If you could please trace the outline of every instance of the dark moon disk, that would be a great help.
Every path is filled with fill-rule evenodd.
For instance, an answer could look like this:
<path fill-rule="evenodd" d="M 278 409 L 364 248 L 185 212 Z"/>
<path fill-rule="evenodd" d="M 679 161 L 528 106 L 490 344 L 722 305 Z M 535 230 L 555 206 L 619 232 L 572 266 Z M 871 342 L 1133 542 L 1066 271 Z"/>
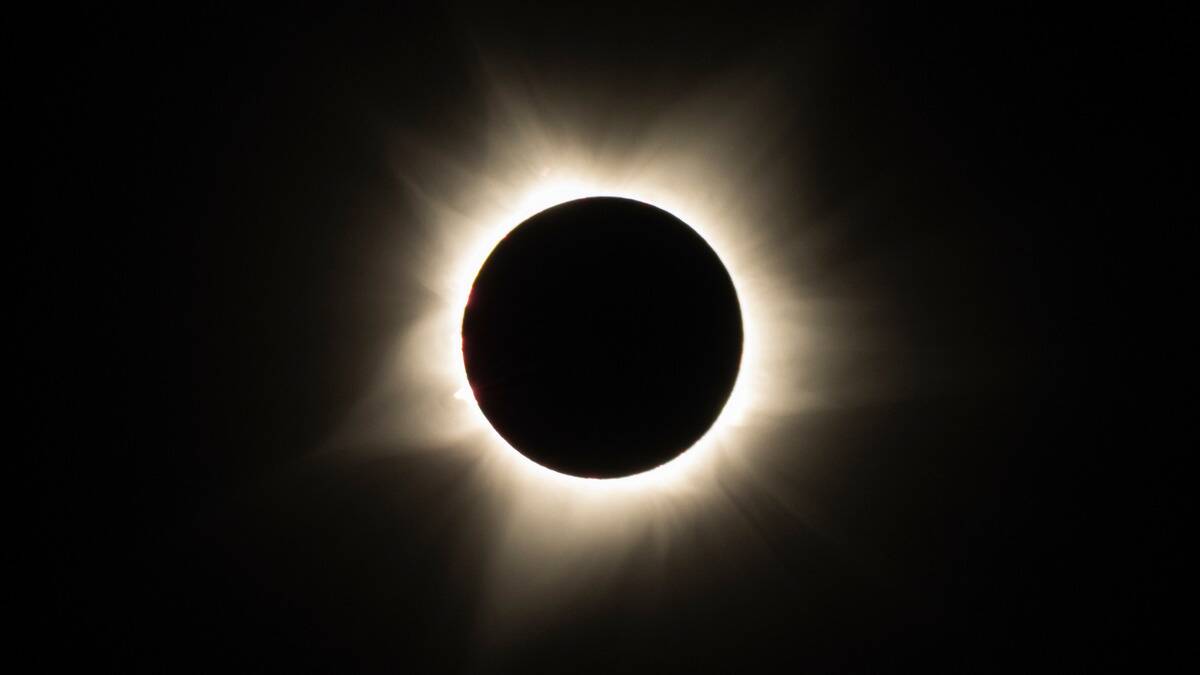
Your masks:
<path fill-rule="evenodd" d="M 678 456 L 707 433 L 727 400 L 738 374 L 743 338 L 740 308 L 731 278 L 715 252 L 693 229 L 676 217 L 654 206 L 624 198 L 594 197 L 567 202 L 538 213 L 516 227 L 492 251 L 475 280 L 463 319 L 463 352 L 468 379 L 481 410 L 499 434 L 529 459 L 561 473 L 592 478 L 614 478 L 647 471 Z"/>

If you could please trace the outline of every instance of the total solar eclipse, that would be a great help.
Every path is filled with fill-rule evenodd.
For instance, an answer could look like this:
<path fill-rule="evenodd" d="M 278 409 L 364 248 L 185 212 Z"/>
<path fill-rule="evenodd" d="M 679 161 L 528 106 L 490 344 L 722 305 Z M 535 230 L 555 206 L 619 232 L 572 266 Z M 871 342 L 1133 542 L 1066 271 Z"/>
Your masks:
<path fill-rule="evenodd" d="M 675 216 L 647 203 L 616 197 L 587 197 L 553 206 L 520 223 L 491 252 L 474 280 L 462 323 L 463 355 L 467 376 L 480 409 L 499 435 L 527 458 L 560 473 L 589 478 L 617 478 L 647 471 L 680 455 L 704 435 L 718 417 L 737 379 L 743 340 L 741 312 L 733 282 L 717 254 L 699 234 Z"/>

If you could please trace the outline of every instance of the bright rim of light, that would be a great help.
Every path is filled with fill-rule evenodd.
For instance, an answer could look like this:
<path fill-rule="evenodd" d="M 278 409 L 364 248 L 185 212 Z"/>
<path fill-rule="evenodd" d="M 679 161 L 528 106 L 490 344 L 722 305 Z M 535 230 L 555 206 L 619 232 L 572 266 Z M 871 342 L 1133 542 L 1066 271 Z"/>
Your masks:
<path fill-rule="evenodd" d="M 754 357 L 762 347 L 754 342 L 752 323 L 746 319 L 754 314 L 747 305 L 747 294 L 738 286 L 736 274 L 716 249 L 717 254 L 731 274 L 741 307 L 744 338 L 740 370 L 731 394 L 710 429 L 688 449 L 667 462 L 637 474 L 613 478 L 588 478 L 557 472 L 527 458 L 500 436 L 484 415 L 472 393 L 461 352 L 462 343 L 459 335 L 455 398 L 471 404 L 473 425 L 488 430 L 488 444 L 511 455 L 514 470 L 527 472 L 530 480 L 556 481 L 568 488 L 592 490 L 638 490 L 681 486 L 693 477 L 698 467 L 720 439 L 728 440 L 752 400 L 746 381 L 747 366 L 757 363 Z M 465 309 L 475 280 L 491 252 L 518 225 L 534 215 L 559 204 L 587 197 L 619 197 L 643 202 L 669 212 L 690 226 L 715 248 L 706 232 L 712 229 L 704 225 L 703 214 L 688 214 L 685 203 L 671 203 L 671 195 L 659 193 L 650 195 L 630 189 L 621 189 L 578 180 L 558 179 L 538 183 L 522 196 L 513 213 L 502 216 L 472 248 L 461 264 L 455 293 L 460 307 Z M 461 313 L 457 323 L 461 327 Z"/>
<path fill-rule="evenodd" d="M 793 295 L 786 259 L 771 234 L 783 229 L 767 189 L 747 178 L 731 181 L 722 169 L 747 163 L 727 149 L 720 156 L 689 143 L 675 152 L 656 144 L 650 157 L 629 157 L 625 163 L 609 161 L 572 147 L 508 139 L 504 162 L 452 171 L 438 190 L 411 179 L 408 185 L 425 211 L 422 220 L 428 229 L 407 247 L 413 262 L 406 269 L 428 292 L 397 353 L 397 363 L 380 389 L 394 392 L 387 423 L 380 422 L 381 412 L 357 430 L 358 443 L 390 442 L 451 448 L 480 461 L 483 481 L 510 508 L 535 500 L 539 509 L 557 509 L 589 524 L 621 520 L 653 521 L 656 504 L 675 512 L 684 503 L 695 505 L 711 496 L 716 466 L 728 462 L 745 463 L 772 427 L 773 417 L 806 407 L 810 400 L 793 374 L 806 346 L 803 320 L 807 307 Z M 462 356 L 461 322 L 472 285 L 489 254 L 503 237 L 531 216 L 557 204 L 591 196 L 612 196 L 638 200 L 672 213 L 701 235 L 722 260 L 735 286 L 743 322 L 743 348 L 737 381 L 716 422 L 696 444 L 668 463 L 642 473 L 615 479 L 590 479 L 561 474 L 533 462 L 511 447 L 492 427 L 474 400 Z"/>

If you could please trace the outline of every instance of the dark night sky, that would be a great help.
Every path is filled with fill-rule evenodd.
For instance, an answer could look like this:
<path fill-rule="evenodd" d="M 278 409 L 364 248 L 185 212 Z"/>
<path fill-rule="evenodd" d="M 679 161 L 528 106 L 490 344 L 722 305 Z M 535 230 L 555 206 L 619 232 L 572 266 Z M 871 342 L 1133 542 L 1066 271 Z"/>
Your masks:
<path fill-rule="evenodd" d="M 42 83 L 49 133 L 41 179 L 55 196 L 43 218 L 75 224 L 61 257 L 85 272 L 60 298 L 55 327 L 86 325 L 86 363 L 51 367 L 55 446 L 40 503 L 45 598 L 36 619 L 51 639 L 45 659 L 85 657 L 100 670 L 500 672 L 755 672 L 757 666 L 810 671 L 1076 669 L 1076 665 L 1138 654 L 1143 645 L 1129 627 L 1156 621 L 1150 609 L 1110 611 L 1142 596 L 1121 582 L 1112 536 L 1138 537 L 1131 511 L 1095 509 L 1104 470 L 1121 451 L 1126 391 L 1111 392 L 1124 367 L 1124 336 L 1101 317 L 1130 301 L 1113 255 L 1111 158 L 1138 144 L 1116 104 L 1151 91 L 1097 20 L 1014 8 L 874 11 L 858 3 L 786 9 L 657 10 L 643 3 L 564 10 L 529 4 L 247 16 L 237 10 L 79 15 L 35 66 L 56 73 Z M 782 472 L 775 484 L 819 500 L 840 537 L 834 540 L 794 517 L 769 494 L 739 489 L 734 498 L 768 554 L 721 563 L 711 545 L 726 523 L 695 523 L 666 566 L 651 573 L 631 563 L 593 596 L 540 624 L 515 645 L 483 646 L 474 625 L 486 503 L 456 486 L 461 458 L 406 454 L 369 466 L 300 462 L 334 432 L 381 364 L 410 309 L 380 311 L 410 205 L 386 162 L 385 141 L 394 130 L 467 158 L 480 139 L 486 84 L 480 70 L 495 59 L 545 87 L 620 92 L 632 108 L 678 97 L 730 72 L 767 72 L 784 87 L 790 130 L 777 150 L 779 172 L 792 172 L 802 156 L 809 214 L 850 214 L 812 281 L 844 294 L 869 293 L 882 329 L 898 346 L 846 371 L 848 379 L 901 372 L 904 395 L 807 419 L 802 435 L 783 422 L 771 444 L 838 448 L 825 459 Z M 416 156 L 398 160 L 419 174 L 424 167 Z M 985 378 L 986 387 L 938 386 Z"/>

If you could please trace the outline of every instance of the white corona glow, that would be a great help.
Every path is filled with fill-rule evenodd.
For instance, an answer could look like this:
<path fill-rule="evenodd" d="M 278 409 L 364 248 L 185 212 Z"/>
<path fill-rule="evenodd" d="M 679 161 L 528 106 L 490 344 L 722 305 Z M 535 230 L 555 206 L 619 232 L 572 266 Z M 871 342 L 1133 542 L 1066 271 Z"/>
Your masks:
<path fill-rule="evenodd" d="M 684 492 L 700 488 L 704 474 L 722 450 L 737 446 L 738 427 L 756 408 L 756 397 L 777 390 L 769 380 L 770 369 L 763 359 L 771 335 L 763 306 L 769 304 L 748 260 L 739 260 L 737 244 L 730 235 L 743 229 L 735 222 L 720 228 L 721 215 L 705 208 L 707 200 L 697 194 L 657 185 L 642 178 L 634 184 L 600 175 L 572 171 L 565 174 L 549 169 L 538 172 L 524 189 L 514 190 L 511 202 L 490 213 L 480 214 L 477 233 L 458 259 L 449 261 L 450 302 L 436 309 L 437 321 L 442 324 L 451 347 L 440 361 L 440 375 L 462 405 L 466 426 L 479 431 L 487 452 L 504 459 L 499 462 L 523 492 L 545 493 L 552 492 L 582 500 L 603 496 L 603 508 L 613 509 L 613 499 L 626 499 L 650 492 Z M 590 479 L 560 473 L 533 462 L 512 448 L 492 427 L 472 397 L 461 352 L 461 322 L 475 278 L 495 246 L 518 225 L 543 210 L 570 200 L 594 196 L 622 197 L 647 203 L 671 213 L 694 229 L 713 247 L 731 275 L 741 306 L 743 326 L 743 350 L 737 381 L 720 415 L 708 432 L 686 451 L 669 462 L 639 474 L 619 478 Z"/>
<path fill-rule="evenodd" d="M 470 460 L 471 494 L 486 499 L 490 553 L 485 574 L 485 609 L 513 625 L 515 616 L 535 614 L 610 574 L 633 549 L 665 552 L 692 517 L 732 509 L 718 481 L 729 469 L 756 463 L 782 415 L 793 414 L 814 402 L 803 374 L 810 336 L 805 329 L 813 307 L 796 291 L 794 246 L 780 234 L 796 231 L 796 186 L 762 176 L 778 164 L 772 153 L 782 123 L 759 95 L 718 87 L 692 100 L 667 107 L 648 122 L 644 111 L 613 114 L 621 133 L 602 132 L 598 114 L 577 115 L 570 101 L 524 95 L 518 86 L 497 84 L 479 150 L 470 154 L 430 148 L 417 139 L 397 139 L 393 146 L 395 173 L 410 203 L 418 205 L 417 222 L 406 224 L 396 261 L 398 302 L 415 309 L 395 350 L 393 362 L 335 440 L 336 447 L 396 448 L 396 452 L 450 453 Z M 643 473 L 616 479 L 587 479 L 561 474 L 535 463 L 509 446 L 490 425 L 473 398 L 462 357 L 461 322 L 474 280 L 494 246 L 522 221 L 551 206 L 592 195 L 635 199 L 668 211 L 699 233 L 719 256 L 735 285 L 743 320 L 743 349 L 737 381 L 715 424 L 699 441 L 672 461 Z"/>

